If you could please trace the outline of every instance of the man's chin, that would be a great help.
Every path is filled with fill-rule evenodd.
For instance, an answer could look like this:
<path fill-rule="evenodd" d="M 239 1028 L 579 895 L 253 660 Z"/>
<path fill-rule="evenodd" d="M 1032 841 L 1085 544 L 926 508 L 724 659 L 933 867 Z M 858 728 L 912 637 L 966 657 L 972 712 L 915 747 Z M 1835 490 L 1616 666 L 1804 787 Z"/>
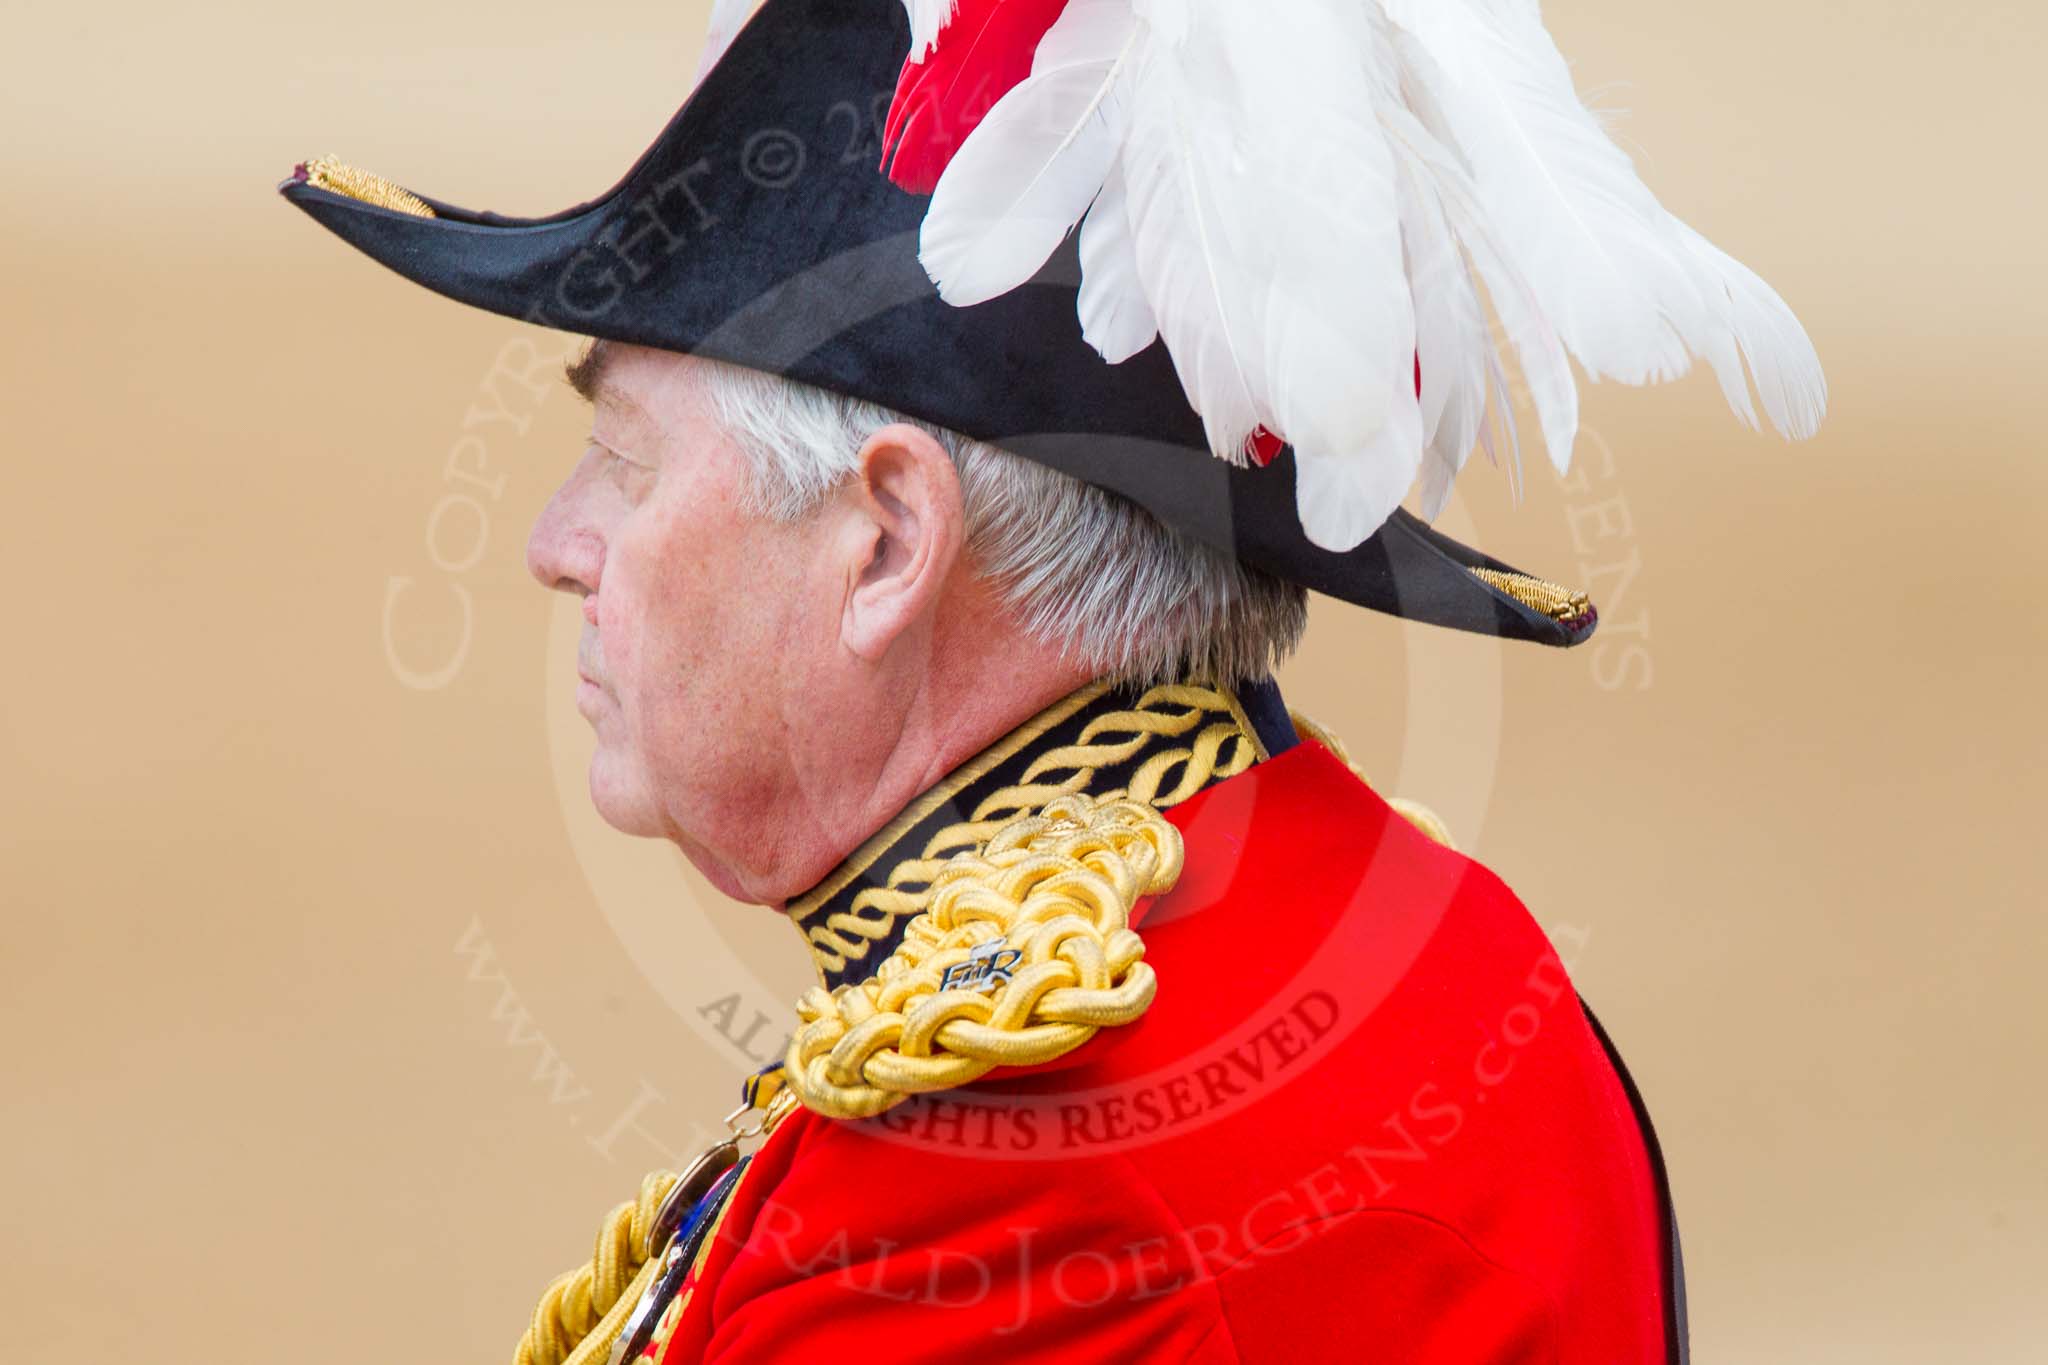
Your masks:
<path fill-rule="evenodd" d="M 636 837 L 659 837 L 663 832 L 644 783 L 628 775 L 617 772 L 601 751 L 593 757 L 589 771 L 588 790 L 594 809 L 605 823 L 621 833 Z"/>
<path fill-rule="evenodd" d="M 596 812 L 611 828 L 627 836 L 664 839 L 672 843 L 703 879 L 717 892 L 733 900 L 753 904 L 770 904 L 731 865 L 711 855 L 707 849 L 676 832 L 657 817 L 656 807 L 643 797 L 639 789 L 608 781 L 599 764 L 592 764 L 589 792 Z M 779 909 L 782 897 L 772 903 Z"/>

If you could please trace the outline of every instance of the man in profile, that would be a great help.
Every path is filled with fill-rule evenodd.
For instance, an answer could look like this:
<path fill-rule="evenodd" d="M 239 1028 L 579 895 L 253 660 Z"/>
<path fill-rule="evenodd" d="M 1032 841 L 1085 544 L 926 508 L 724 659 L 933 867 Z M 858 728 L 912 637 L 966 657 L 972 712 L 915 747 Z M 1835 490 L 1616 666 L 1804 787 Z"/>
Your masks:
<path fill-rule="evenodd" d="M 1426 813 L 1376 794 L 1272 681 L 1305 626 L 1309 589 L 1424 622 L 1561 647 L 1591 635 L 1592 604 L 1447 539 L 1398 505 L 1416 482 L 1429 515 L 1504 400 L 1482 290 L 1504 328 L 1553 456 L 1568 458 L 1577 412 L 1571 365 L 1634 381 L 1712 362 L 1739 410 L 1801 433 L 1819 416 L 1820 377 L 1796 323 L 1764 285 L 1661 209 L 1581 108 L 1531 5 L 987 0 L 907 7 L 845 0 L 769 0 L 714 61 L 674 121 L 608 195 L 547 220 L 469 213 L 328 160 L 300 167 L 284 194 L 372 257 L 456 299 L 594 338 L 569 378 L 593 406 L 589 444 L 533 529 L 527 562 L 541 584 L 581 599 L 577 706 L 595 730 L 591 799 L 618 830 L 673 841 L 722 892 L 785 912 L 817 970 L 783 1063 L 746 1080 L 731 1137 L 608 1218 L 594 1262 L 551 1285 L 517 1354 L 521 1362 L 773 1360 L 852 1350 L 909 1359 L 1652 1362 L 1684 1359 L 1683 1291 L 1661 1161 L 1635 1090 L 1528 913 Z M 719 6 L 714 49 L 749 8 Z"/>

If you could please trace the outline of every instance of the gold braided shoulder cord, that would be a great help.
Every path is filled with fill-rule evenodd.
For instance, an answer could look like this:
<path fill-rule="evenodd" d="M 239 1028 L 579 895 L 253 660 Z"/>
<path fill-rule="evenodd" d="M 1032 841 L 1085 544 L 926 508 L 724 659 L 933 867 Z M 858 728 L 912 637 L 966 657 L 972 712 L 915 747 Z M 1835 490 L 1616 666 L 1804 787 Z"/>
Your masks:
<path fill-rule="evenodd" d="M 597 1365 L 610 1359 L 661 1272 L 663 1257 L 689 1208 L 737 1161 L 740 1142 L 769 1135 L 796 1107 L 795 1098 L 772 1075 L 749 1084 L 749 1103 L 726 1118 L 732 1136 L 701 1155 L 684 1174 L 656 1170 L 644 1178 L 637 1200 L 615 1206 L 602 1222 L 591 1262 L 554 1280 L 544 1292 L 514 1353 L 513 1365 Z M 657 1340 L 664 1340 L 683 1299 L 673 1302 Z M 716 1238 L 716 1221 L 696 1254 L 700 1262 Z M 731 1195 L 713 1217 L 722 1219 Z M 758 1111 L 759 1117 L 743 1126 L 741 1120 Z"/>
<path fill-rule="evenodd" d="M 829 991 L 815 987 L 798 1002 L 799 1024 L 786 1056 L 785 1081 L 807 1108 L 831 1118 L 859 1118 L 881 1112 L 913 1094 L 966 1085 L 996 1066 L 1032 1065 L 1071 1052 L 1101 1027 L 1129 1022 L 1148 1008 L 1157 983 L 1128 917 L 1139 896 L 1166 892 L 1178 879 L 1184 855 L 1180 835 L 1146 799 L 1095 801 L 1078 792 L 1062 792 L 1033 815 L 1004 824 L 978 853 L 966 850 L 918 874 L 929 879 L 900 946 L 868 980 Z M 947 987 L 949 974 L 998 944 L 1018 953 L 1016 974 L 991 992 Z M 1422 804 L 1394 797 L 1389 804 L 1428 837 L 1455 848 L 1446 824 Z M 1295 711 L 1296 726 L 1368 781 L 1333 732 Z M 1163 757 L 1203 769 L 1196 790 L 1215 768 L 1187 752 Z M 934 843 L 970 838 L 979 831 L 961 824 L 941 833 Z"/>
<path fill-rule="evenodd" d="M 607 1357 L 628 1312 L 650 1285 L 657 1262 L 649 1245 L 656 1216 L 678 1178 L 673 1172 L 655 1171 L 644 1178 L 637 1201 L 619 1204 L 603 1219 L 592 1262 L 557 1278 L 545 1291 L 514 1354 L 514 1365 L 594 1365 Z"/>
<path fill-rule="evenodd" d="M 1081 793 L 1065 793 L 1048 802 L 1039 814 L 1007 823 L 980 851 L 958 854 L 934 874 L 929 906 L 908 924 L 903 942 L 871 979 L 830 992 L 815 987 L 798 1002 L 799 1024 L 786 1056 L 785 1081 L 806 1107 L 829 1118 L 860 1118 L 881 1112 L 913 1094 L 962 1086 L 997 1066 L 1030 1065 L 1064 1055 L 1105 1027 L 1126 1023 L 1145 1012 L 1157 983 L 1128 917 L 1138 898 L 1170 890 L 1182 871 L 1183 847 L 1179 832 L 1142 800 L 1097 803 Z M 991 987 L 947 984 L 962 970 L 993 963 L 1004 977 Z"/>

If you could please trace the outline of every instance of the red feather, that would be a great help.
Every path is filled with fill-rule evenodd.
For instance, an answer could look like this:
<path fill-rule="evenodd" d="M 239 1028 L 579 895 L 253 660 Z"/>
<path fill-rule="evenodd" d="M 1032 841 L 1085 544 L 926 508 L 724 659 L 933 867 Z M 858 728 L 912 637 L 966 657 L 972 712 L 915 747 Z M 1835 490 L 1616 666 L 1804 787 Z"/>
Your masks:
<path fill-rule="evenodd" d="M 1285 440 L 1261 424 L 1254 428 L 1246 443 L 1245 455 L 1253 466 L 1264 469 L 1286 446 Z"/>
<path fill-rule="evenodd" d="M 999 99 L 1029 74 L 1038 43 L 1064 8 L 1065 0 L 960 0 L 951 20 L 941 31 L 934 49 L 922 62 L 906 61 L 884 126 L 882 167 L 892 182 L 913 193 L 930 194 L 955 151 Z"/>

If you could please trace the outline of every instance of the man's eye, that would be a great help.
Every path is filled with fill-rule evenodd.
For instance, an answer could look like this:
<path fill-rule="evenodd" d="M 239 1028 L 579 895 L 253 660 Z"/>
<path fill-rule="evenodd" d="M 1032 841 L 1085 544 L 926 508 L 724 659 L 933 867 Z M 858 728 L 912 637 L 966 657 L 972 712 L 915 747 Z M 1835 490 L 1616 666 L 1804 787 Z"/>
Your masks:
<path fill-rule="evenodd" d="M 598 445 L 597 449 L 603 457 L 608 476 L 623 486 L 638 486 L 653 472 L 650 467 L 632 459 L 606 446 Z"/>

